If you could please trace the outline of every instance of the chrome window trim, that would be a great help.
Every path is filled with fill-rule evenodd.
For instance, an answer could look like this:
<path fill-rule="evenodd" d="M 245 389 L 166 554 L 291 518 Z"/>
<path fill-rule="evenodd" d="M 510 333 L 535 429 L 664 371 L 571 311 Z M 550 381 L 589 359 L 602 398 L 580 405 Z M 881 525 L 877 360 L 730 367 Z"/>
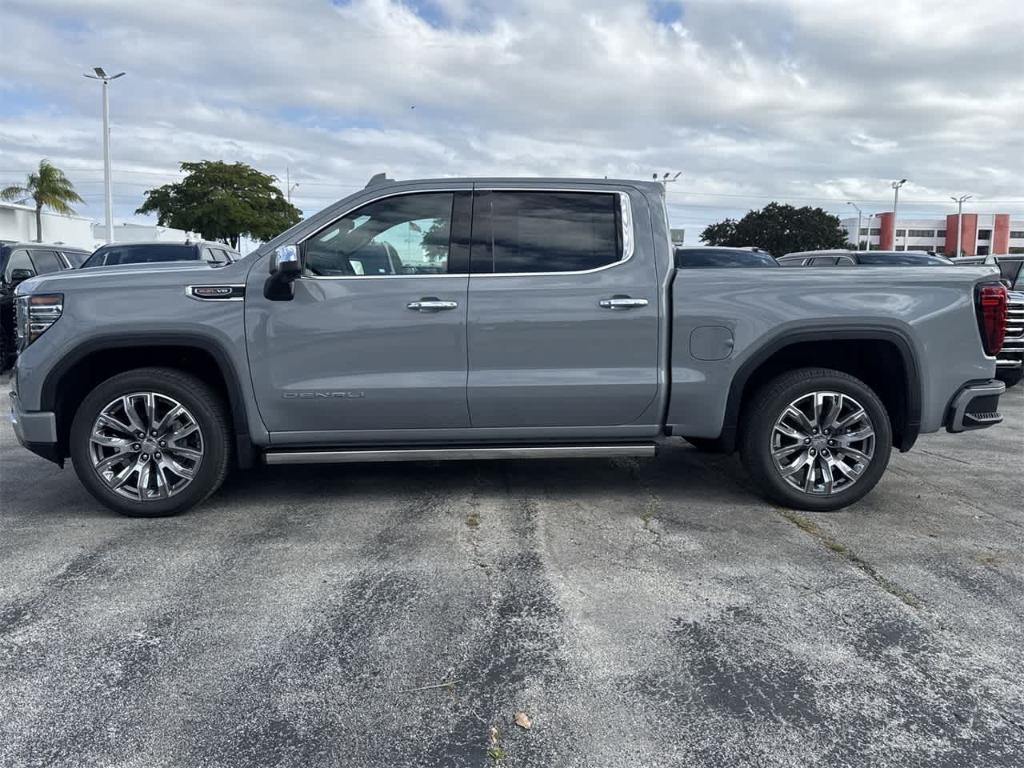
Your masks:
<path fill-rule="evenodd" d="M 470 185 L 450 188 L 434 188 L 396 191 L 376 196 L 349 208 L 313 233 L 297 243 L 300 247 L 338 221 L 360 208 L 387 198 L 413 194 L 472 192 L 564 192 L 617 195 L 620 203 L 620 217 L 622 225 L 623 255 L 618 261 L 588 270 L 543 272 L 494 273 L 446 272 L 441 274 L 324 276 L 300 274 L 297 280 L 355 280 L 378 279 L 429 279 L 459 277 L 514 277 L 576 275 L 591 274 L 624 265 L 631 260 L 635 252 L 635 230 L 629 193 L 621 190 L 594 190 L 560 187 L 479 187 Z"/>
<path fill-rule="evenodd" d="M 556 192 L 617 195 L 619 199 L 623 255 L 615 262 L 587 270 L 531 272 L 494 272 L 470 273 L 473 278 L 533 277 L 592 274 L 624 265 L 631 260 L 635 252 L 634 228 L 631 204 L 628 193 L 620 190 L 593 190 L 573 188 L 527 187 L 482 187 L 473 191 L 506 192 Z"/>

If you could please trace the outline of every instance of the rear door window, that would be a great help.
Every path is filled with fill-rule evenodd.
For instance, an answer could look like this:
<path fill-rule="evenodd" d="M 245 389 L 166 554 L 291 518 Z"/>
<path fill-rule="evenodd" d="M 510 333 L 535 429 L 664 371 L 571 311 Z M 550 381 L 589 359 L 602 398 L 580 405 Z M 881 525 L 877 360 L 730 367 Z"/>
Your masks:
<path fill-rule="evenodd" d="M 38 274 L 43 274 L 55 272 L 65 269 L 65 267 L 57 252 L 50 250 L 42 250 L 32 249 L 30 252 L 33 263 Z"/>
<path fill-rule="evenodd" d="M 487 191 L 479 194 L 474 203 L 474 238 L 471 272 L 499 274 L 575 272 L 587 271 L 615 264 L 623 258 L 619 195 L 612 193 L 541 191 Z"/>

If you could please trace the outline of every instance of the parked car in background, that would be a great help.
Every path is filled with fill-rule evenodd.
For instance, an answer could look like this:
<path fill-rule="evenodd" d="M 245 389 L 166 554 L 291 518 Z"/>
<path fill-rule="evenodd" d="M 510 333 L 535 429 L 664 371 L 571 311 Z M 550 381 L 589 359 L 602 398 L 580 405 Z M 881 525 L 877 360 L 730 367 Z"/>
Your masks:
<path fill-rule="evenodd" d="M 773 268 L 779 265 L 769 252 L 756 248 L 724 247 L 714 246 L 678 246 L 673 250 L 676 268 L 768 267 Z"/>
<path fill-rule="evenodd" d="M 1008 288 L 1007 324 L 1004 343 L 997 359 L 997 377 L 1009 387 L 1017 385 L 1024 376 L 1024 254 L 1008 254 L 971 257 L 962 257 L 955 260 L 956 265 L 971 266 L 987 265 L 997 268 L 1003 282 Z"/>
<path fill-rule="evenodd" d="M 1002 255 L 994 255 L 967 257 L 958 258 L 954 260 L 957 265 L 972 266 L 983 265 L 994 266 L 999 270 L 1000 276 L 1005 282 L 1008 288 L 1012 290 L 1024 290 L 1024 254 L 1006 254 Z"/>
<path fill-rule="evenodd" d="M 241 258 L 238 252 L 223 243 L 202 241 L 191 243 L 150 242 L 134 243 L 113 243 L 99 247 L 82 265 L 83 269 L 96 267 L 148 263 L 158 263 L 184 261 L 203 261 L 213 264 L 228 264 Z"/>
<path fill-rule="evenodd" d="M 1006 289 L 989 268 L 950 268 L 835 271 L 676 269 L 668 228 L 663 184 L 628 180 L 449 179 L 402 182 L 380 181 L 302 221 L 240 261 L 215 269 L 182 262 L 113 270 L 89 269 L 35 278 L 18 287 L 20 357 L 11 395 L 13 431 L 29 450 L 60 464 L 70 455 L 80 480 L 99 501 L 126 515 L 174 515 L 202 501 L 219 487 L 230 465 L 509 458 L 650 456 L 671 439 L 714 442 L 721 452 L 740 451 L 757 488 L 788 508 L 824 511 L 842 508 L 869 493 L 885 471 L 892 450 L 910 450 L 921 433 L 987 428 L 998 423 L 1003 382 L 993 380 L 1005 319 Z M 379 273 L 369 268 L 368 246 L 397 252 L 403 264 L 434 263 L 437 274 Z"/>
<path fill-rule="evenodd" d="M 952 266 L 954 262 L 946 257 L 931 252 L 915 251 L 857 251 L 838 249 L 828 250 L 797 252 L 789 253 L 777 259 L 779 264 L 786 267 L 801 266 L 854 266 L 858 265 L 869 266 Z"/>
<path fill-rule="evenodd" d="M 13 362 L 16 355 L 14 291 L 18 284 L 33 276 L 77 268 L 89 255 L 88 251 L 56 244 L 5 242 L 0 245 L 0 371 L 6 370 Z"/>

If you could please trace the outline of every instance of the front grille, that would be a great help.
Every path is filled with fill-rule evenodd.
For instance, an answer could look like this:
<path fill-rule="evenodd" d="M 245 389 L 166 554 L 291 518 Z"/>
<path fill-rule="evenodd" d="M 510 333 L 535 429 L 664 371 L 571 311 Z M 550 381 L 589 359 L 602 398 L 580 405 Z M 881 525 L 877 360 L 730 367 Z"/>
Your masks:
<path fill-rule="evenodd" d="M 1024 340 L 1024 302 L 1018 298 L 1020 294 L 1015 292 L 1010 294 L 1007 312 L 1007 316 L 1006 339 L 1017 338 Z"/>

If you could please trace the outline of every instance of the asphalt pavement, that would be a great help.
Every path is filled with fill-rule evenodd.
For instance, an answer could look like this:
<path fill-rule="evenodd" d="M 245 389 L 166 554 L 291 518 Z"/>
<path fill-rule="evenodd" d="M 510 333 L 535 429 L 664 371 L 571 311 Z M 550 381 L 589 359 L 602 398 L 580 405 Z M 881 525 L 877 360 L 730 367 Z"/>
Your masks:
<path fill-rule="evenodd" d="M 0 766 L 601 766 L 1022 766 L 1024 758 L 1024 386 L 1003 397 L 1006 423 L 981 433 L 923 436 L 910 454 L 896 455 L 878 488 L 851 510 L 810 515 L 777 508 L 755 495 L 736 457 L 706 456 L 680 443 L 650 460 L 499 461 L 263 468 L 235 475 L 202 507 L 176 519 L 134 520 L 116 516 L 88 497 L 69 466 L 64 471 L 18 447 L 6 421 L 0 433 Z M 528 730 L 512 723 L 519 711 L 533 723 Z"/>

